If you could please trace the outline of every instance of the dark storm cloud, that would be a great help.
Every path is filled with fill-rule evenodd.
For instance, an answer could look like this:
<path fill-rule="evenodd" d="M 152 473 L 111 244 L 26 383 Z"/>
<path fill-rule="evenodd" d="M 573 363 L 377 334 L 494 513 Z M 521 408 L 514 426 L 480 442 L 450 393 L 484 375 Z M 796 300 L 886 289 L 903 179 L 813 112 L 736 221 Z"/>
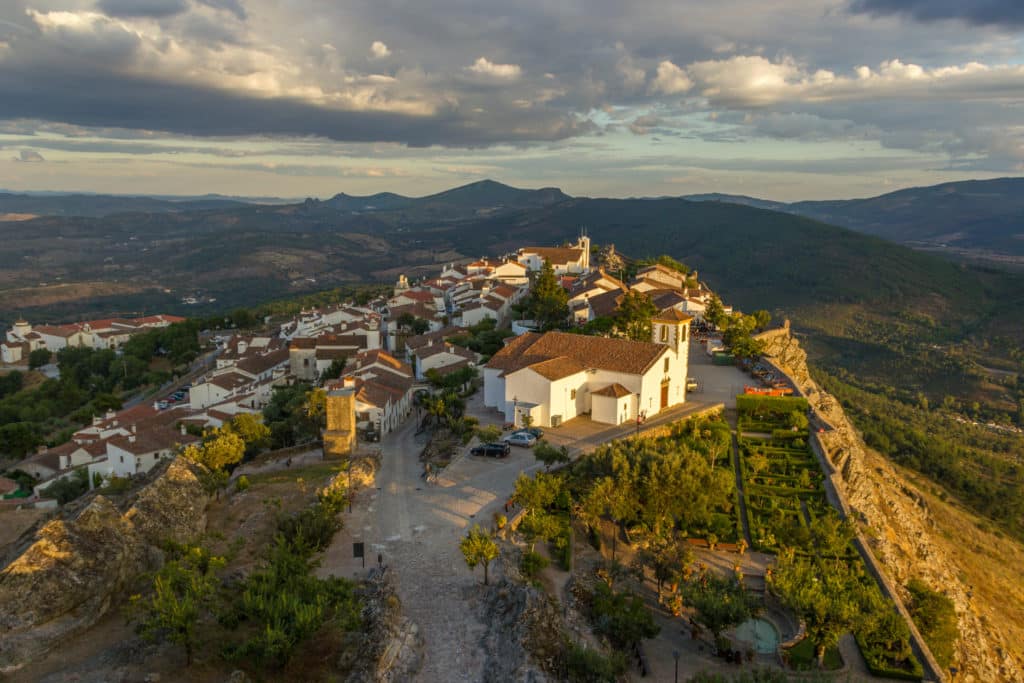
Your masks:
<path fill-rule="evenodd" d="M 97 8 L 109 17 L 141 17 L 160 18 L 172 16 L 182 13 L 188 8 L 187 0 L 100 0 L 97 4 Z"/>
<path fill-rule="evenodd" d="M 226 11 L 232 14 L 240 20 L 245 20 L 247 17 L 247 11 L 240 0 L 196 0 L 200 3 L 209 7 Z"/>
<path fill-rule="evenodd" d="M 561 139 L 589 131 L 588 125 L 562 113 L 538 111 L 517 112 L 514 116 L 497 112 L 465 112 L 453 107 L 443 108 L 428 117 L 376 111 L 349 111 L 332 109 L 291 98 L 259 98 L 198 86 L 84 72 L 67 71 L 40 73 L 0 69 L 0 119 L 34 118 L 83 126 L 107 126 L 152 130 L 198 136 L 242 136 L 261 135 L 316 136 L 339 141 L 366 142 L 398 142 L 413 146 L 445 145 L 469 147 Z M 36 85 L 45 78 L 50 87 L 42 89 Z"/>
<path fill-rule="evenodd" d="M 978 25 L 984 25 L 1024 27 L 1024 1 L 1020 0 L 853 0 L 850 9 L 856 13 L 866 13 L 874 15 L 905 15 L 922 22 L 955 19 Z"/>

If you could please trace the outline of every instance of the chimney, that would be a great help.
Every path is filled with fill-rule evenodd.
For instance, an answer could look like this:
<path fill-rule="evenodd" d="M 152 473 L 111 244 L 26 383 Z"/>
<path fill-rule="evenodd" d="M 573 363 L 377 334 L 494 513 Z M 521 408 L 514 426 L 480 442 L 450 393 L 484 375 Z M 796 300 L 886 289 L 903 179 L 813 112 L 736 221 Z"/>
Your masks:
<path fill-rule="evenodd" d="M 187 435 L 187 431 L 185 423 L 182 422 L 180 425 L 180 432 L 182 436 L 183 436 Z"/>
<path fill-rule="evenodd" d="M 109 409 L 108 409 L 105 415 L 105 419 L 112 419 L 115 415 L 114 411 Z"/>
<path fill-rule="evenodd" d="M 342 383 L 342 388 L 350 388 L 354 389 L 356 386 L 356 381 L 355 377 L 349 376 L 343 378 Z"/>
<path fill-rule="evenodd" d="M 129 434 L 128 439 L 129 443 L 134 443 L 136 442 L 136 438 L 135 434 Z"/>
<path fill-rule="evenodd" d="M 130 427 L 130 430 L 132 434 L 135 434 L 137 431 L 136 424 L 132 424 Z"/>

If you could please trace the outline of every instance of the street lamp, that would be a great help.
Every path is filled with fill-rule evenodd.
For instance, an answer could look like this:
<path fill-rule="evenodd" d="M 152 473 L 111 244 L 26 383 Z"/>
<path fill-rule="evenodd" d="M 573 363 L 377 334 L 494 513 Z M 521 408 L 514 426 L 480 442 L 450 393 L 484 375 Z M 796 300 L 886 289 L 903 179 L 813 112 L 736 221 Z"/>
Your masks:
<path fill-rule="evenodd" d="M 680 652 L 677 650 L 673 650 L 672 655 L 674 659 L 675 668 L 674 673 L 674 679 L 675 683 L 678 683 L 678 675 Z"/>

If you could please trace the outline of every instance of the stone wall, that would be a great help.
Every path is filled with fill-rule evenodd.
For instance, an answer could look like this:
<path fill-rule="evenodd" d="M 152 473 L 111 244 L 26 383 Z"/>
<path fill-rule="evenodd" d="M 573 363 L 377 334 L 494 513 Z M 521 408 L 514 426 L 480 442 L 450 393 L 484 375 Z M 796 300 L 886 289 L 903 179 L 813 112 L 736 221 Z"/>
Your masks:
<path fill-rule="evenodd" d="M 0 672 L 11 672 L 59 645 L 66 638 L 90 627 L 123 597 L 124 590 L 139 573 L 162 562 L 161 544 L 167 540 L 186 541 L 205 531 L 208 498 L 191 464 L 179 457 L 152 475 L 148 482 L 120 509 L 103 495 L 96 495 L 79 512 L 74 506 L 38 529 L 31 543 L 0 572 L 0 664 Z"/>
<path fill-rule="evenodd" d="M 826 473 L 826 492 L 830 500 L 843 514 L 857 521 L 860 530 L 857 543 L 870 571 L 906 616 L 902 602 L 903 590 L 898 587 L 913 577 L 920 577 L 933 587 L 946 593 L 956 606 L 961 636 L 957 647 L 958 681 L 1024 681 L 1019 662 L 1014 660 L 1003 638 L 973 607 L 968 596 L 969 588 L 958 578 L 956 564 L 932 542 L 933 527 L 923 497 L 885 461 L 873 461 L 869 467 L 865 444 L 836 399 L 819 388 L 809 374 L 806 353 L 786 329 L 764 334 L 767 359 L 790 378 L 799 393 L 808 398 L 813 412 L 812 429 L 823 428 L 821 432 L 813 434 L 810 442 Z M 933 677 L 945 680 L 947 674 L 939 668 L 911 622 L 917 652 L 923 655 L 926 672 L 931 668 Z"/>

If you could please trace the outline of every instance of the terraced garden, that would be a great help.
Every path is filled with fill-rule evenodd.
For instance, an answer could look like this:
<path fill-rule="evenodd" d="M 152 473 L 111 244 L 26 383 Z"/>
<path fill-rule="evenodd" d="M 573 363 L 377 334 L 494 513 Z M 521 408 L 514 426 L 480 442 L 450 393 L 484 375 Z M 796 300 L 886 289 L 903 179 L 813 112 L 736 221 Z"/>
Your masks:
<path fill-rule="evenodd" d="M 923 669 L 909 648 L 909 629 L 880 591 L 853 545 L 854 531 L 827 502 L 820 466 L 808 443 L 807 400 L 797 397 L 738 396 L 737 400 L 740 465 L 752 542 L 757 549 L 779 555 L 778 575 L 773 590 L 807 621 L 809 640 L 824 648 L 817 654 L 827 662 L 842 630 L 853 631 L 868 667 L 875 675 L 919 681 Z M 804 659 L 806 654 L 794 648 L 793 659 Z M 793 661 L 794 666 L 814 663 Z"/>

